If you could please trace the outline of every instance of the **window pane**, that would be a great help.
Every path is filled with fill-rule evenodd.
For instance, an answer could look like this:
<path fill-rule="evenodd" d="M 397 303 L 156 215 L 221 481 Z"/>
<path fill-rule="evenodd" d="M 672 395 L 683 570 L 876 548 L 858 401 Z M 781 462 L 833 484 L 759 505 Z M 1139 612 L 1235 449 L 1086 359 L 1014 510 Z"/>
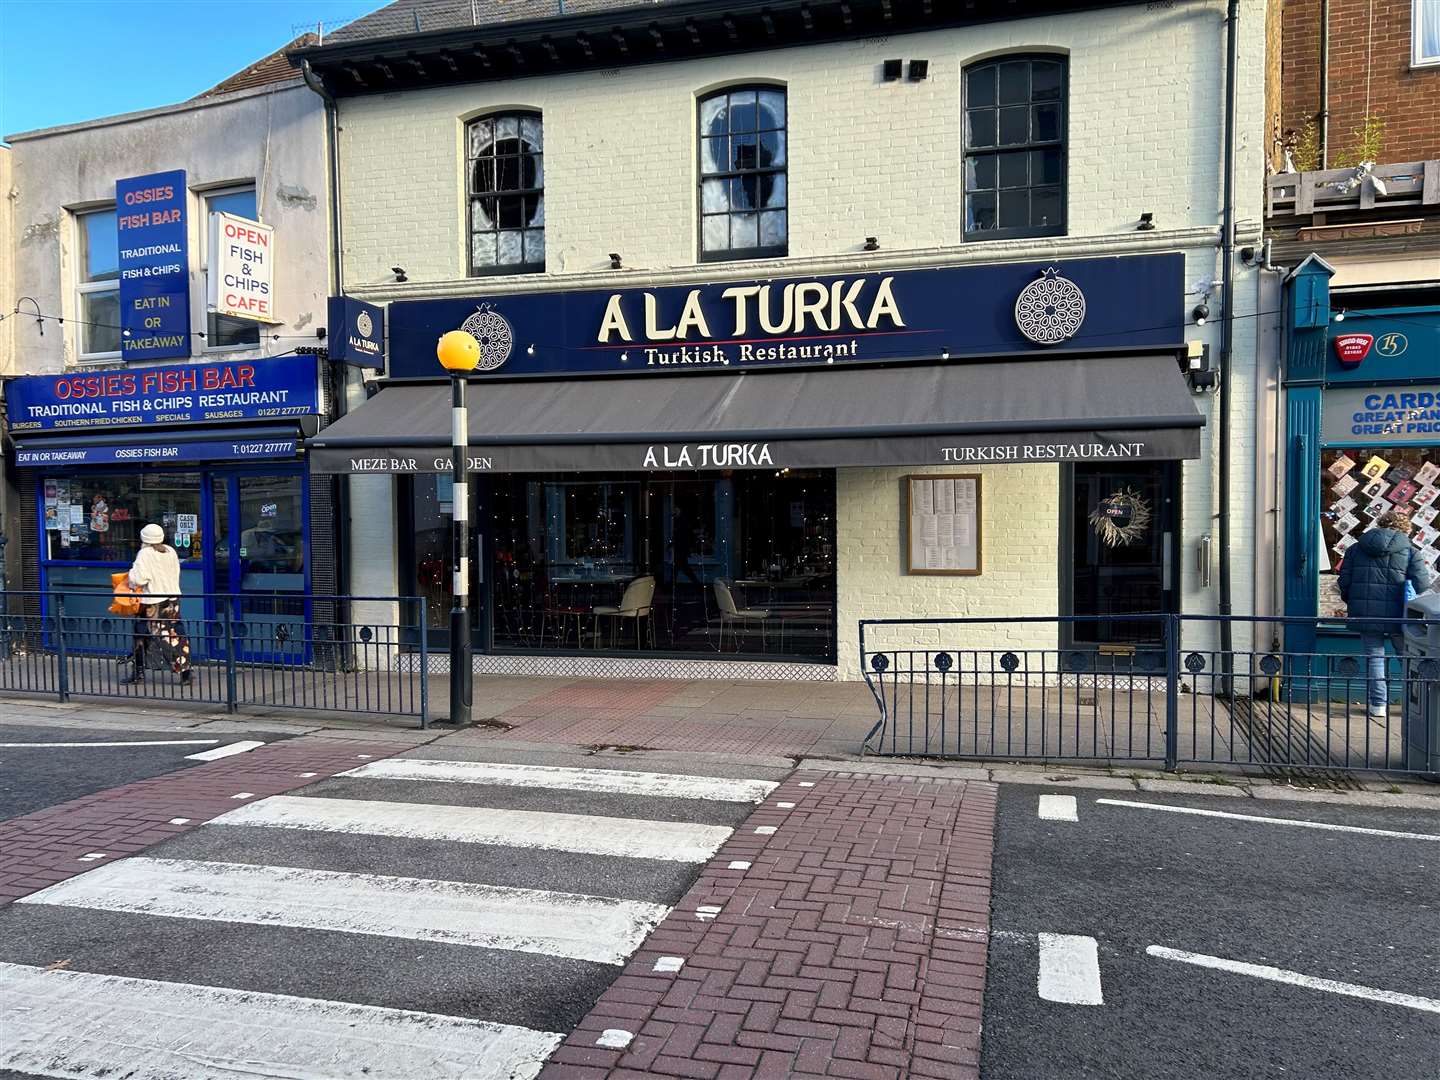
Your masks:
<path fill-rule="evenodd" d="M 534 187 L 544 187 L 543 154 L 530 155 L 527 175 L 529 186 Z"/>
<path fill-rule="evenodd" d="M 491 230 L 496 225 L 489 210 L 495 200 L 483 199 L 472 199 L 471 204 L 471 221 L 472 229 L 478 231 Z"/>
<path fill-rule="evenodd" d="M 966 189 L 970 191 L 989 189 L 996 187 L 996 156 L 988 154 L 968 157 L 967 162 Z"/>
<path fill-rule="evenodd" d="M 104 291 L 81 294 L 81 317 L 87 324 L 82 327 L 82 352 L 89 354 L 112 352 L 119 352 L 121 339 L 119 324 L 119 295 L 117 290 Z"/>
<path fill-rule="evenodd" d="M 1030 183 L 1028 172 L 1029 154 L 1023 151 L 998 154 L 998 171 L 999 187 L 1004 188 L 1024 187 Z"/>
<path fill-rule="evenodd" d="M 774 91 L 761 91 L 759 95 L 759 103 L 761 108 L 760 121 L 762 127 L 773 128 L 785 127 L 786 121 L 786 100 L 784 92 Z"/>
<path fill-rule="evenodd" d="M 81 560 L 129 564 L 140 547 L 139 533 L 144 524 L 155 523 L 164 529 L 167 543 L 173 545 L 180 515 L 200 516 L 200 474 L 151 471 L 144 474 L 96 474 L 88 477 L 46 478 L 41 482 L 46 505 L 80 507 L 80 521 L 65 528 L 46 528 L 48 558 L 60 560 Z M 200 534 L 191 533 L 191 547 L 178 549 L 182 560 L 200 556 Z"/>
<path fill-rule="evenodd" d="M 524 253 L 524 261 L 528 264 L 540 265 L 544 263 L 545 255 L 545 238 L 543 229 L 530 229 L 525 232 L 523 241 Z"/>
<path fill-rule="evenodd" d="M 1028 61 L 1017 61 L 1000 64 L 999 69 L 998 103 L 1002 105 L 1024 103 L 1028 102 L 1030 93 L 1029 82 L 1030 65 Z"/>
<path fill-rule="evenodd" d="M 1061 188 L 1056 187 L 1043 187 L 1034 189 L 1031 194 L 1031 226 L 1058 226 L 1062 222 Z"/>
<path fill-rule="evenodd" d="M 479 268 L 486 268 L 493 267 L 497 262 L 497 246 L 496 235 L 492 232 L 472 235 L 472 266 Z"/>
<path fill-rule="evenodd" d="M 727 140 L 723 135 L 719 137 L 702 139 L 701 158 L 702 174 L 712 174 L 726 170 L 728 166 L 728 159 Z"/>
<path fill-rule="evenodd" d="M 760 166 L 782 166 L 786 164 L 786 133 L 782 131 L 776 131 L 760 135 L 761 147 L 759 162 Z"/>
<path fill-rule="evenodd" d="M 729 201 L 727 191 L 728 182 L 720 180 L 706 180 L 702 182 L 701 195 L 701 206 L 702 212 L 710 213 L 723 211 L 729 209 Z"/>
<path fill-rule="evenodd" d="M 1029 192 L 1025 189 L 1007 191 L 1003 189 L 999 194 L 999 206 L 998 225 L 1003 229 L 1028 227 L 1030 223 L 1029 216 Z"/>
<path fill-rule="evenodd" d="M 1423 62 L 1440 60 L 1440 4 L 1432 0 L 1411 0 L 1416 5 L 1417 17 L 1417 59 Z"/>
<path fill-rule="evenodd" d="M 1028 141 L 1028 125 L 1029 107 L 1008 107 L 999 109 L 998 142 L 1001 146 L 1023 144 Z"/>
<path fill-rule="evenodd" d="M 967 110 L 966 146 L 972 148 L 992 147 L 996 144 L 996 113 L 994 109 Z"/>
<path fill-rule="evenodd" d="M 731 249 L 739 249 L 752 248 L 758 246 L 758 228 L 757 215 L 752 213 L 739 213 L 731 215 Z"/>
<path fill-rule="evenodd" d="M 258 345 L 260 338 L 260 329 L 258 324 L 252 321 L 212 313 L 208 315 L 207 328 L 206 347 L 213 348 L 246 345 Z"/>
<path fill-rule="evenodd" d="M 498 200 L 499 204 L 498 222 L 501 229 L 521 228 L 525 223 L 525 209 L 523 196 L 507 196 Z"/>
<path fill-rule="evenodd" d="M 1060 140 L 1060 107 L 1058 103 L 1051 103 L 1033 106 L 1034 121 L 1033 138 L 1036 142 L 1055 141 Z"/>
<path fill-rule="evenodd" d="M 208 196 L 206 202 L 208 212 L 222 212 L 252 220 L 257 220 L 256 194 L 253 188 L 243 191 L 232 192 Z"/>
<path fill-rule="evenodd" d="M 773 209 L 783 207 L 787 204 L 787 178 L 785 173 L 768 174 L 762 178 L 761 188 L 762 206 Z"/>
<path fill-rule="evenodd" d="M 758 206 L 758 177 L 751 175 L 728 180 L 730 208 L 738 210 L 753 209 Z"/>
<path fill-rule="evenodd" d="M 783 246 L 787 240 L 787 231 L 786 212 L 782 210 L 763 213 L 760 219 L 760 242 L 762 246 L 769 247 Z"/>
<path fill-rule="evenodd" d="M 518 265 L 523 261 L 522 234 L 518 231 L 501 231 L 498 235 L 498 253 L 497 264 L 502 265 Z"/>
<path fill-rule="evenodd" d="M 700 107 L 700 133 L 707 136 L 725 134 L 725 116 L 726 96 L 722 94 L 702 101 Z"/>
<path fill-rule="evenodd" d="M 965 104 L 970 108 L 995 104 L 996 78 L 997 73 L 995 66 L 987 66 L 970 71 L 967 75 Z"/>
<path fill-rule="evenodd" d="M 1032 100 L 1055 100 L 1061 97 L 1063 81 L 1063 65 L 1053 62 L 1037 61 L 1032 64 L 1032 85 L 1031 96 Z"/>
<path fill-rule="evenodd" d="M 545 207 L 543 195 L 532 195 L 526 197 L 526 205 L 529 211 L 527 225 L 534 227 L 544 226 L 545 221 Z"/>
<path fill-rule="evenodd" d="M 702 240 L 703 250 L 709 252 L 726 250 L 729 245 L 729 234 L 728 215 L 720 214 L 703 218 Z"/>
<path fill-rule="evenodd" d="M 729 123 L 731 133 L 742 132 L 750 132 L 756 130 L 756 93 L 752 91 L 739 91 L 730 95 Z"/>
<path fill-rule="evenodd" d="M 521 118 L 521 136 L 530 149 L 537 152 L 543 151 L 543 127 L 540 119 L 536 117 Z"/>
<path fill-rule="evenodd" d="M 1046 149 L 1032 152 L 1031 170 L 1034 184 L 1057 184 L 1061 182 L 1061 151 L 1057 149 Z"/>
<path fill-rule="evenodd" d="M 82 280 L 89 281 L 118 279 L 118 237 L 116 212 L 112 210 L 83 214 L 80 221 L 82 243 L 84 247 L 82 266 Z"/>
<path fill-rule="evenodd" d="M 996 226 L 996 194 L 992 192 L 981 192 L 967 197 L 967 231 L 980 231 L 993 230 Z"/>
<path fill-rule="evenodd" d="M 522 182 L 522 159 L 516 156 L 503 156 L 496 159 L 497 190 L 504 191 L 513 191 L 529 185 Z"/>
<path fill-rule="evenodd" d="M 492 148 L 494 139 L 494 119 L 484 119 L 472 123 L 470 130 L 470 153 L 472 157 L 479 156 Z"/>
<path fill-rule="evenodd" d="M 731 135 L 729 168 L 736 170 L 753 169 L 759 164 L 758 153 L 757 136 L 753 133 Z"/>
<path fill-rule="evenodd" d="M 519 118 L 512 116 L 496 117 L 496 141 L 519 138 Z"/>

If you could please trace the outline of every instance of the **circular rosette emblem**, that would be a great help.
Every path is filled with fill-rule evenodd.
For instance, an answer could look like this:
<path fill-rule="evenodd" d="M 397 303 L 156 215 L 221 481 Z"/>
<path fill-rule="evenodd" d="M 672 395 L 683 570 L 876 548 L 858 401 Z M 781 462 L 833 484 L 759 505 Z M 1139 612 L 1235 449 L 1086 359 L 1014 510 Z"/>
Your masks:
<path fill-rule="evenodd" d="M 1052 345 L 1068 340 L 1077 333 L 1086 316 L 1086 303 L 1082 292 L 1075 283 L 1060 275 L 1058 269 L 1050 267 L 1044 270 L 1039 278 L 1025 286 L 1018 295 L 1014 311 L 1016 324 L 1023 336 L 1035 344 Z"/>
<path fill-rule="evenodd" d="M 503 365 L 510 356 L 513 345 L 513 332 L 511 326 L 505 318 L 487 304 L 482 306 L 461 325 L 460 329 L 474 337 L 480 347 L 480 358 L 475 370 L 492 371 Z"/>
<path fill-rule="evenodd" d="M 365 338 L 370 338 L 373 332 L 373 320 L 368 312 L 362 310 L 356 318 L 356 327 L 360 335 Z"/>

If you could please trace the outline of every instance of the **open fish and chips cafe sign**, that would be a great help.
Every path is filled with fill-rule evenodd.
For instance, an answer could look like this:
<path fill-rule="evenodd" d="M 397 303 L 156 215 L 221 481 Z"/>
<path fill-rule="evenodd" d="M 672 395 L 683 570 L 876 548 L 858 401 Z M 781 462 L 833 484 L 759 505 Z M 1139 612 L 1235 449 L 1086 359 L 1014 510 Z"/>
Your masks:
<path fill-rule="evenodd" d="M 1044 352 L 1051 349 L 1174 347 L 1183 340 L 1183 255 L 1164 254 L 912 270 L 835 276 L 721 282 L 651 288 L 506 294 L 454 300 L 397 301 L 388 306 L 391 379 L 440 378 L 434 343 L 444 332 L 464 328 L 480 343 L 479 377 L 736 369 Z"/>
<path fill-rule="evenodd" d="M 222 212 L 214 212 L 210 218 L 208 284 L 208 308 L 213 313 L 265 323 L 275 323 L 273 297 L 274 227 Z"/>

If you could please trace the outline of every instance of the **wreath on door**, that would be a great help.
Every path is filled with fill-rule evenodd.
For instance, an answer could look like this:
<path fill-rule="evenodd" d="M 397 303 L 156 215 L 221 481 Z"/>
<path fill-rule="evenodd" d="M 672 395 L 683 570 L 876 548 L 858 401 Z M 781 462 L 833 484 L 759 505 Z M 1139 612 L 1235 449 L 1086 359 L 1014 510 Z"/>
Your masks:
<path fill-rule="evenodd" d="M 1089 516 L 1089 521 L 1102 542 L 1109 547 L 1127 546 L 1143 538 L 1149 527 L 1152 519 L 1152 511 L 1150 503 L 1133 489 L 1127 487 L 1102 500 Z"/>

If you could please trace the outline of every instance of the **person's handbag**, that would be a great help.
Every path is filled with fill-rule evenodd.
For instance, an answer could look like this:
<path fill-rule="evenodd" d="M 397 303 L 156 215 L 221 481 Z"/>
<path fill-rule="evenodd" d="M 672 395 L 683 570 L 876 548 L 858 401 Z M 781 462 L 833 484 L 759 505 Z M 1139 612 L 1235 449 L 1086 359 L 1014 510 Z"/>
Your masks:
<path fill-rule="evenodd" d="M 113 598 L 108 610 L 113 614 L 124 617 L 132 617 L 138 615 L 140 610 L 140 600 L 129 579 L 128 571 L 123 571 L 111 575 Z"/>

